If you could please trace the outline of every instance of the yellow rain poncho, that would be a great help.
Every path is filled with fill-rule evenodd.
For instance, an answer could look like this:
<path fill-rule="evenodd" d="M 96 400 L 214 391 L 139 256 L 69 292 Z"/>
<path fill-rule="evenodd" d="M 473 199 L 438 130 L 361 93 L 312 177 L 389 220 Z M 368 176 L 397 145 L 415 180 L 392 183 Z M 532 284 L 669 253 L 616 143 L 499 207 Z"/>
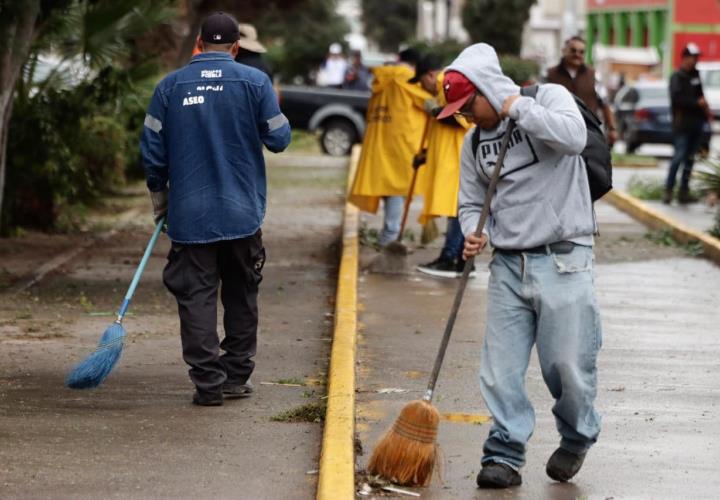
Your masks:
<path fill-rule="evenodd" d="M 415 192 L 424 197 L 423 208 L 419 218 L 420 224 L 424 225 L 435 217 L 456 217 L 460 170 L 460 155 L 465 134 L 472 125 L 463 118 L 459 117 L 452 117 L 456 124 L 447 124 L 433 119 L 429 132 L 427 156 L 426 164 L 420 170 Z M 442 87 L 443 75 L 441 72 L 438 76 L 438 104 L 442 106 L 446 104 Z"/>
<path fill-rule="evenodd" d="M 362 149 L 349 199 L 359 209 L 376 214 L 381 196 L 407 195 L 413 171 L 412 166 L 413 157 L 419 150 L 425 125 L 429 117 L 424 110 L 424 102 L 432 96 L 417 84 L 407 83 L 415 74 L 411 68 L 403 65 L 376 67 L 373 71 L 372 95 L 368 106 L 367 123 Z"/>

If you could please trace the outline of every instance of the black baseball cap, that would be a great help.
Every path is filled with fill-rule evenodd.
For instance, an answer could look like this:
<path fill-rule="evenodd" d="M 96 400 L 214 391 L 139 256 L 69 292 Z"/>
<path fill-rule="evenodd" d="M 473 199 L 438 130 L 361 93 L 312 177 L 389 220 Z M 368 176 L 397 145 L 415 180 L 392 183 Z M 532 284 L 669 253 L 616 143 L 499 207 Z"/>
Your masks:
<path fill-rule="evenodd" d="M 442 65 L 439 57 L 433 54 L 428 54 L 419 61 L 416 67 L 415 75 L 407 81 L 410 83 L 415 83 L 419 82 L 422 76 L 431 71 L 442 69 Z"/>
<path fill-rule="evenodd" d="M 404 62 L 415 65 L 420 61 L 421 55 L 419 51 L 412 47 L 403 50 L 398 53 L 398 57 L 399 61 Z"/>
<path fill-rule="evenodd" d="M 216 12 L 205 19 L 201 27 L 201 34 L 200 36 L 202 41 L 218 45 L 236 42 L 239 38 L 239 32 L 238 23 L 233 16 L 222 12 Z"/>

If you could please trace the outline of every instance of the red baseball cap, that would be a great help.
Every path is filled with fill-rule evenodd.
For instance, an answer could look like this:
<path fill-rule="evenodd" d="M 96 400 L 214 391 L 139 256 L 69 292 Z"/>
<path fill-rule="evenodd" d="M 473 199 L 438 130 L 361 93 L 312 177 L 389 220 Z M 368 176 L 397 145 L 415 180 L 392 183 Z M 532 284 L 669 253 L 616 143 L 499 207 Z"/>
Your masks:
<path fill-rule="evenodd" d="M 458 111 L 477 91 L 475 85 L 461 73 L 457 71 L 449 71 L 445 73 L 443 81 L 443 89 L 447 104 L 436 118 L 443 119 L 452 115 Z"/>

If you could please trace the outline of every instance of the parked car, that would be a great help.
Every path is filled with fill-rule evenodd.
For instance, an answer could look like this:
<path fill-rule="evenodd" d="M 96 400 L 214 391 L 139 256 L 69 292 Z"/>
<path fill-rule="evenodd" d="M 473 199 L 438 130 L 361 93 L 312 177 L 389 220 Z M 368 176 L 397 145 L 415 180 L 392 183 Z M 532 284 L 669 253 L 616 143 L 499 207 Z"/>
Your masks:
<path fill-rule="evenodd" d="M 669 92 L 669 85 L 667 81 L 653 81 L 649 82 L 639 82 L 624 87 L 617 92 L 614 103 L 616 122 L 618 126 L 618 133 L 627 146 L 627 152 L 632 154 L 641 144 L 650 143 L 672 144 L 673 139 Z M 711 128 L 708 122 L 703 131 L 701 149 L 708 149 L 711 135 Z"/>
<path fill-rule="evenodd" d="M 365 128 L 365 118 L 370 95 L 370 91 L 360 91 L 321 87 L 290 85 L 283 85 L 280 92 L 280 105 L 283 112 L 288 119 L 292 128 L 302 129 L 314 132 L 320 132 L 320 144 L 323 151 L 331 156 L 343 156 L 349 154 L 354 144 L 362 141 Z"/>
<path fill-rule="evenodd" d="M 703 90 L 705 97 L 716 120 L 720 119 L 720 62 L 699 62 L 697 66 L 703 86 Z"/>

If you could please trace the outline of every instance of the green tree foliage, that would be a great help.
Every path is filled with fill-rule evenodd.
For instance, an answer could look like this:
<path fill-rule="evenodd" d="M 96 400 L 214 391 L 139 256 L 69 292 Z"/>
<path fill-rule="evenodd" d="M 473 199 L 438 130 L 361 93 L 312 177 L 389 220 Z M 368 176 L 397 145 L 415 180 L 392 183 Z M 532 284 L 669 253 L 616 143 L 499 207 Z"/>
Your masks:
<path fill-rule="evenodd" d="M 524 59 L 515 56 L 503 55 L 499 57 L 502 70 L 504 74 L 512 79 L 516 84 L 521 85 L 536 81 L 540 70 L 539 64 L 535 61 Z"/>
<path fill-rule="evenodd" d="M 381 50 L 389 52 L 396 52 L 401 44 L 411 39 L 415 36 L 417 17 L 417 0 L 362 0 L 362 17 L 365 29 L 365 35 L 378 44 Z"/>
<path fill-rule="evenodd" d="M 276 70 L 285 82 L 298 78 L 306 81 L 309 73 L 320 65 L 326 56 L 329 45 L 334 42 L 342 42 L 349 29 L 344 19 L 336 13 L 336 0 L 306 0 L 296 5 L 284 8 L 272 4 L 257 21 L 257 27 L 262 37 L 271 41 L 268 57 Z"/>
<path fill-rule="evenodd" d="M 467 0 L 462 11 L 463 24 L 473 42 L 485 42 L 493 45 L 499 54 L 506 54 L 519 55 L 521 48 L 521 41 L 523 28 L 529 17 L 530 8 L 536 0 Z"/>
<path fill-rule="evenodd" d="M 133 40 L 174 15 L 173 0 L 128 0 L 121 2 L 106 0 L 74 0 L 47 16 L 39 27 L 30 52 L 22 67 L 16 87 L 8 144 L 8 187 L 2 216 L 3 228 L 19 224 L 51 228 L 61 214 L 61 209 L 71 203 L 95 202 L 101 195 L 118 187 L 123 181 L 126 168 L 137 163 L 137 140 L 157 69 L 147 56 L 137 53 Z"/>

